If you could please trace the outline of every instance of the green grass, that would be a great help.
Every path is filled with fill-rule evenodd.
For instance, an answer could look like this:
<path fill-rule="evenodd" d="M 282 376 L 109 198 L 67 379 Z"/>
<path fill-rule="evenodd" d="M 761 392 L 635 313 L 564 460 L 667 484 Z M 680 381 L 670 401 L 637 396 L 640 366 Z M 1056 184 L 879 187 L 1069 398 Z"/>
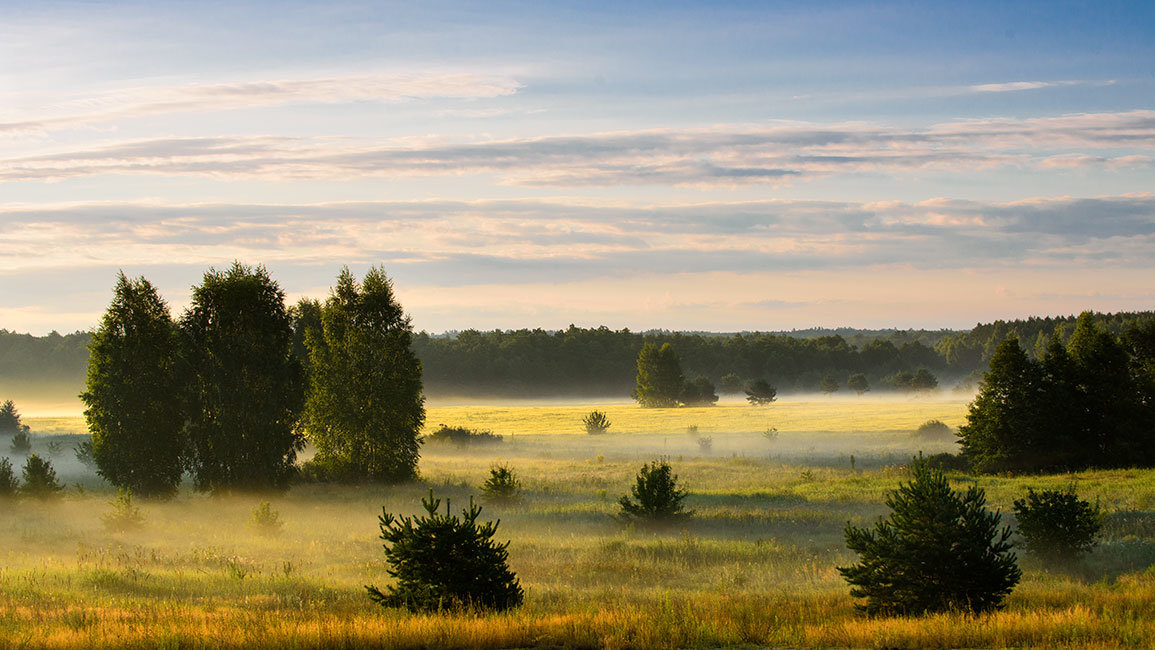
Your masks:
<path fill-rule="evenodd" d="M 1005 512 L 1027 487 L 1055 487 L 1076 479 L 1081 495 L 1100 502 L 1106 514 L 1104 542 L 1084 563 L 1051 568 L 1023 558 L 1025 577 L 1001 613 L 868 620 L 857 615 L 836 567 L 854 560 L 841 543 L 845 522 L 866 523 L 885 513 L 884 495 L 906 476 L 904 462 L 924 444 L 909 433 L 927 418 L 957 424 L 964 405 L 921 401 L 831 400 L 753 407 L 648 411 L 622 405 L 469 408 L 470 420 L 445 418 L 444 423 L 485 427 L 507 436 L 502 444 L 474 449 L 427 445 L 421 463 L 422 483 L 400 486 L 299 485 L 286 494 L 216 498 L 188 492 L 169 503 L 138 502 L 147 519 L 138 533 L 112 533 L 100 521 L 114 493 L 77 467 L 61 476 L 87 487 L 50 504 L 22 501 L 0 505 L 0 646 L 343 647 L 382 645 L 401 647 L 662 647 L 738 645 L 801 647 L 1150 647 L 1155 643 L 1155 520 L 1155 470 L 1091 471 L 1074 475 L 978 478 L 992 504 Z M 376 525 L 381 506 L 394 513 L 416 513 L 428 488 L 464 507 L 498 459 L 515 468 L 524 484 L 520 503 L 486 507 L 483 517 L 501 518 L 498 538 L 511 539 L 510 560 L 526 591 L 526 605 L 506 614 L 413 615 L 376 606 L 365 597 L 363 585 L 387 582 Z M 686 504 L 696 516 L 672 530 L 652 533 L 623 526 L 611 517 L 642 462 L 664 454 L 691 492 Z M 277 534 L 262 534 L 247 525 L 257 504 L 269 499 L 285 524 Z M 580 416 L 595 407 L 622 420 L 608 435 L 589 436 L 580 429 Z M 714 439 L 713 452 L 705 455 L 684 428 L 689 420 Z M 759 434 L 777 414 L 781 435 L 771 442 Z M 534 434 L 534 408 L 541 409 L 540 430 Z M 954 474 L 960 488 L 977 479 Z M 430 409 L 434 427 L 437 414 L 466 412 Z M 883 421 L 875 427 L 865 422 L 874 414 Z"/>

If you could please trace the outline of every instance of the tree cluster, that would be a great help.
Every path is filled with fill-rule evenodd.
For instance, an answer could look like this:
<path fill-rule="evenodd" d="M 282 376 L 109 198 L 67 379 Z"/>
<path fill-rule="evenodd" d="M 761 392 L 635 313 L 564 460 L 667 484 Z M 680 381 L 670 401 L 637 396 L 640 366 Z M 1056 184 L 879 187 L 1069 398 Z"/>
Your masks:
<path fill-rule="evenodd" d="M 1151 434 L 1155 419 L 1155 321 L 1133 326 L 1119 337 L 1101 328 L 1089 312 L 1080 316 L 1065 347 L 1056 337 L 1050 340 L 1040 361 L 1032 359 L 1014 337 L 1000 344 L 992 358 L 979 394 L 969 408 L 966 424 L 958 429 L 962 453 L 979 472 L 1027 472 L 1073 470 L 1091 467 L 1149 466 L 1155 463 L 1155 437 Z"/>
<path fill-rule="evenodd" d="M 711 406 L 717 402 L 719 398 L 713 383 L 705 377 L 698 377 L 692 380 L 685 380 L 678 355 L 668 342 L 659 347 L 652 344 L 645 344 L 638 355 L 636 381 L 633 397 L 641 406 L 651 408 L 666 408 L 680 406 Z"/>
<path fill-rule="evenodd" d="M 92 437 L 92 454 L 99 473 L 115 485 L 143 496 L 169 496 L 175 492 L 186 469 L 198 489 L 213 492 L 285 488 L 297 471 L 296 458 L 309 433 L 318 446 L 318 459 L 341 468 L 343 478 L 396 480 L 415 475 L 418 430 L 423 421 L 420 366 L 408 348 L 410 330 L 381 270 L 371 270 L 362 288 L 345 269 L 330 300 L 314 312 L 286 309 L 283 292 L 263 268 L 235 264 L 225 271 L 209 270 L 193 291 L 189 308 L 175 321 L 153 284 L 119 274 L 112 302 L 92 340 L 85 391 L 81 396 Z M 298 340 L 306 340 L 306 357 L 299 357 Z"/>

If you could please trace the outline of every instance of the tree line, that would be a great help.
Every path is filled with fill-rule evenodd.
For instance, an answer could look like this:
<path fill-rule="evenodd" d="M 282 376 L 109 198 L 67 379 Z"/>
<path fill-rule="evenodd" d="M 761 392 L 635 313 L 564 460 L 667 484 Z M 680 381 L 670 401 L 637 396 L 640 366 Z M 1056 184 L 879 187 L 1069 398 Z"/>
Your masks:
<path fill-rule="evenodd" d="M 360 283 L 344 268 L 325 303 L 307 300 L 290 309 L 279 286 L 263 268 L 237 264 L 225 271 L 209 270 L 193 291 L 189 308 L 176 320 L 154 286 L 144 278 L 118 276 L 111 305 L 93 336 L 83 399 L 98 472 L 116 486 L 144 495 L 165 497 L 174 493 L 187 471 L 198 490 L 214 492 L 284 488 L 298 473 L 297 456 L 309 439 L 317 448 L 316 459 L 302 469 L 321 479 L 402 481 L 416 477 L 418 434 L 424 421 L 420 363 L 410 349 L 412 330 L 382 269 L 374 267 Z"/>

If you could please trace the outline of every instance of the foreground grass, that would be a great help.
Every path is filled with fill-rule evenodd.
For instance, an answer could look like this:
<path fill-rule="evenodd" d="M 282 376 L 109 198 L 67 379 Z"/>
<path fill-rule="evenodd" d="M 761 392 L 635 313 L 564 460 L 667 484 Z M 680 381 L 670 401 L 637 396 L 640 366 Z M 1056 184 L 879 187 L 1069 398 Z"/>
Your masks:
<path fill-rule="evenodd" d="M 186 492 L 170 503 L 141 503 L 148 522 L 136 533 L 109 532 L 101 521 L 112 495 L 91 478 L 53 504 L 25 500 L 0 504 L 0 647 L 465 647 L 703 647 L 737 645 L 791 647 L 1155 647 L 1155 536 L 1155 470 L 1096 471 L 1067 476 L 981 478 L 993 506 L 1004 510 L 1028 487 L 1062 486 L 1075 479 L 1083 496 L 1099 500 L 1107 514 L 1104 544 L 1076 566 L 1053 567 L 1022 559 L 1025 577 L 1002 611 L 990 615 L 871 619 L 858 616 L 835 567 L 854 561 L 841 542 L 845 522 L 866 523 L 885 513 L 884 495 L 906 477 L 902 460 L 925 444 L 901 430 L 785 431 L 771 442 L 752 429 L 725 430 L 721 422 L 731 415 L 721 408 L 702 414 L 700 429 L 714 428 L 712 450 L 705 451 L 685 431 L 656 430 L 598 436 L 572 433 L 518 433 L 499 445 L 465 449 L 429 446 L 421 460 L 423 483 L 393 487 L 302 485 L 283 495 L 216 498 Z M 501 518 L 498 537 L 511 540 L 511 563 L 527 592 L 526 606 L 505 614 L 416 615 L 375 606 L 365 596 L 363 585 L 387 582 L 375 522 L 380 509 L 413 514 L 429 488 L 463 506 L 499 457 L 520 473 L 527 492 L 519 505 L 486 507 L 483 517 Z M 696 517 L 674 530 L 648 531 L 624 527 L 613 520 L 616 497 L 625 492 L 641 461 L 665 453 L 692 493 L 687 502 Z M 247 526 L 253 507 L 268 497 L 286 523 L 279 535 L 267 536 Z M 932 416 L 905 402 L 892 408 L 918 423 Z M 813 423 L 848 416 L 815 413 Z M 976 479 L 954 475 L 959 488 Z M 858 450 L 858 462 L 852 470 L 847 457 Z"/>

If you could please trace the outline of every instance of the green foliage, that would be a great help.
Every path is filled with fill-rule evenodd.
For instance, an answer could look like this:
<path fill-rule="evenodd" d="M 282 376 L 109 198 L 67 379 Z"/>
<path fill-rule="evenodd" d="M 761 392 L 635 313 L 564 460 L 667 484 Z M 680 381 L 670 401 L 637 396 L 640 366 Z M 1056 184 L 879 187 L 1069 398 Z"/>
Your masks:
<path fill-rule="evenodd" d="M 711 406 L 715 404 L 719 398 L 716 392 L 714 384 L 704 377 L 698 377 L 691 381 L 687 381 L 684 385 L 679 400 L 686 406 Z"/>
<path fill-rule="evenodd" d="M 435 611 L 468 608 L 503 610 L 520 605 L 525 595 L 516 577 L 508 567 L 508 541 L 500 544 L 492 540 L 500 522 L 477 523 L 482 508 L 472 502 L 459 516 L 451 514 L 449 499 L 445 503 L 445 514 L 437 513 L 442 499 L 434 499 L 431 489 L 428 499 L 421 499 L 426 515 L 396 517 L 383 509 L 379 521 L 385 556 L 389 567 L 386 572 L 397 581 L 383 592 L 372 586 L 366 586 L 371 600 L 385 606 L 404 607 L 412 611 Z"/>
<path fill-rule="evenodd" d="M 992 358 L 979 394 L 969 408 L 966 424 L 958 430 L 964 453 L 979 472 L 1057 471 L 1090 467 L 1126 467 L 1155 465 L 1155 439 L 1150 434 L 1150 423 L 1155 415 L 1144 368 L 1153 361 L 1142 344 L 1136 345 L 1136 333 L 1125 344 L 1099 328 L 1091 314 L 1085 312 L 1078 320 L 1065 348 L 1056 336 L 1044 347 L 1042 360 L 1031 360 L 1014 337 L 1001 344 Z"/>
<path fill-rule="evenodd" d="M 857 395 L 861 396 L 862 395 L 870 390 L 869 381 L 864 373 L 854 373 L 849 376 L 847 384 L 848 389 L 855 391 Z"/>
<path fill-rule="evenodd" d="M 670 464 L 664 459 L 658 459 L 643 466 L 637 475 L 630 495 L 624 495 L 619 500 L 620 509 L 619 517 L 627 522 L 632 520 L 644 523 L 666 523 L 690 516 L 691 512 L 684 509 L 683 502 L 687 492 L 677 486 L 677 476 L 673 474 Z"/>
<path fill-rule="evenodd" d="M 839 390 L 840 384 L 837 378 L 832 375 L 828 374 L 823 377 L 823 378 L 820 384 L 820 390 L 825 394 L 829 395 Z"/>
<path fill-rule="evenodd" d="M 637 357 L 637 368 L 636 385 L 633 396 L 641 406 L 649 408 L 666 408 L 678 406 L 685 383 L 678 356 L 668 342 L 659 347 L 648 342 L 642 348 Z"/>
<path fill-rule="evenodd" d="M 859 555 L 859 564 L 837 569 L 851 586 L 851 596 L 866 599 L 855 606 L 870 615 L 916 615 L 932 612 L 962 611 L 981 612 L 1001 608 L 1004 600 L 1021 578 L 1009 539 L 1012 533 L 1006 526 L 1000 530 L 1000 514 L 986 510 L 984 490 L 972 485 L 965 493 L 953 491 L 941 472 L 931 469 L 920 459 L 911 464 L 912 480 L 889 494 L 886 504 L 892 509 L 889 518 L 879 520 L 873 529 L 846 525 L 845 536 L 848 548 Z"/>
<path fill-rule="evenodd" d="M 308 433 L 317 447 L 319 462 L 333 461 L 363 480 L 394 482 L 416 479 L 420 445 L 419 434 L 425 420 L 421 363 L 411 350 L 412 327 L 394 296 L 392 285 L 381 267 L 372 267 L 359 284 L 347 267 L 343 269 L 320 313 L 320 324 L 309 327 L 305 334 L 311 372 L 307 407 Z M 302 314 L 312 318 L 312 307 L 302 307 Z"/>
<path fill-rule="evenodd" d="M 521 483 L 515 471 L 507 465 L 496 465 L 490 468 L 490 475 L 481 487 L 482 496 L 488 501 L 500 503 L 514 501 L 520 498 Z"/>
<path fill-rule="evenodd" d="M 269 536 L 275 535 L 279 533 L 283 526 L 283 522 L 278 511 L 272 508 L 270 502 L 264 500 L 252 512 L 249 522 L 249 526 L 259 534 Z"/>
<path fill-rule="evenodd" d="M 185 418 L 180 398 L 181 380 L 178 374 L 179 341 L 167 305 L 150 282 L 143 278 L 129 280 L 122 271 L 117 277 L 113 299 L 91 341 L 85 392 L 79 395 L 86 405 L 85 416 L 92 437 L 91 446 L 98 473 L 114 485 L 142 496 L 166 497 L 176 493 L 184 468 L 185 439 L 183 430 Z"/>
<path fill-rule="evenodd" d="M 776 400 L 777 389 L 769 384 L 766 380 L 762 379 L 746 381 L 744 391 L 747 396 L 747 401 L 753 406 L 769 405 Z"/>
<path fill-rule="evenodd" d="M 31 452 L 32 446 L 29 434 L 25 431 L 20 431 L 14 435 L 10 445 L 10 451 L 15 455 L 25 455 Z"/>
<path fill-rule="evenodd" d="M 6 458 L 0 458 L 0 498 L 10 498 L 16 495 L 19 488 L 19 482 L 15 475 L 10 459 Z"/>
<path fill-rule="evenodd" d="M 945 472 L 967 472 L 971 469 L 970 464 L 965 456 L 958 454 L 944 453 L 933 454 L 926 457 L 924 463 L 930 468 Z"/>
<path fill-rule="evenodd" d="M 23 478 L 23 484 L 19 489 L 22 495 L 43 499 L 48 499 L 57 496 L 64 488 L 58 483 L 56 474 L 50 462 L 43 459 L 36 454 L 30 454 L 22 470 Z"/>
<path fill-rule="evenodd" d="M 611 423 L 606 414 L 600 411 L 593 410 L 583 419 L 583 423 L 588 434 L 601 434 L 606 432 L 610 428 Z"/>
<path fill-rule="evenodd" d="M 884 379 L 884 383 L 893 389 L 908 392 L 927 392 L 935 390 L 938 386 L 938 380 L 927 368 L 919 368 L 915 373 L 900 371 Z"/>
<path fill-rule="evenodd" d="M 13 434 L 23 431 L 23 425 L 19 413 L 13 401 L 9 399 L 4 401 L 0 408 L 0 434 Z"/>
<path fill-rule="evenodd" d="M 708 454 L 712 452 L 712 437 L 699 437 L 697 440 L 700 452 L 704 454 Z"/>
<path fill-rule="evenodd" d="M 722 392 L 728 394 L 732 394 L 741 393 L 743 385 L 739 376 L 732 372 L 724 375 L 719 379 L 719 387 Z"/>
<path fill-rule="evenodd" d="M 460 426 L 451 427 L 441 424 L 437 430 L 427 436 L 425 440 L 432 443 L 441 444 L 451 443 L 458 446 L 483 445 L 501 443 L 503 439 L 501 435 L 496 435 L 486 430 L 475 430 Z"/>
<path fill-rule="evenodd" d="M 940 440 L 954 439 L 954 433 L 953 429 L 938 419 L 932 419 L 924 422 L 914 432 L 917 437 L 925 439 Z"/>
<path fill-rule="evenodd" d="M 1024 538 L 1026 550 L 1030 553 L 1053 561 L 1069 561 L 1091 551 L 1097 544 L 1102 518 L 1098 505 L 1092 506 L 1088 501 L 1079 499 L 1073 485 L 1064 490 L 1045 490 L 1039 493 L 1029 488 L 1025 498 L 1014 500 L 1014 506 L 1019 534 Z"/>
<path fill-rule="evenodd" d="M 145 514 L 134 503 L 132 490 L 120 488 L 116 498 L 108 502 L 113 509 L 100 517 L 107 530 L 114 532 L 128 532 L 142 528 L 146 520 Z"/>
<path fill-rule="evenodd" d="M 197 488 L 205 491 L 254 490 L 286 487 L 294 473 L 296 454 L 305 446 L 298 418 L 304 401 L 304 378 L 300 364 L 292 354 L 292 323 L 285 307 L 283 292 L 262 267 L 250 268 L 237 263 L 224 272 L 210 270 L 193 290 L 191 304 L 181 321 L 185 357 L 190 373 L 187 408 L 191 468 Z"/>

